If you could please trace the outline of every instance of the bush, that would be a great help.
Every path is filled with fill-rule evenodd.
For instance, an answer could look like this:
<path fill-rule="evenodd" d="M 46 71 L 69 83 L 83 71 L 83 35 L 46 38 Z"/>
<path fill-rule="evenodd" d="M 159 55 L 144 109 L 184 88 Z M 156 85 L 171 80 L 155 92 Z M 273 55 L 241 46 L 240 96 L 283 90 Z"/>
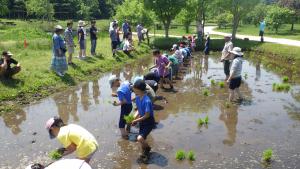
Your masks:
<path fill-rule="evenodd" d="M 220 28 L 224 27 L 225 28 L 229 26 L 230 26 L 230 24 L 233 18 L 233 15 L 228 12 L 224 12 L 226 13 L 223 13 L 217 16 L 216 19 L 218 27 Z"/>
<path fill-rule="evenodd" d="M 173 44 L 180 43 L 178 42 L 182 39 L 178 38 L 155 38 L 152 43 L 152 45 L 155 49 L 156 48 L 164 50 L 168 50 L 171 49 Z"/>

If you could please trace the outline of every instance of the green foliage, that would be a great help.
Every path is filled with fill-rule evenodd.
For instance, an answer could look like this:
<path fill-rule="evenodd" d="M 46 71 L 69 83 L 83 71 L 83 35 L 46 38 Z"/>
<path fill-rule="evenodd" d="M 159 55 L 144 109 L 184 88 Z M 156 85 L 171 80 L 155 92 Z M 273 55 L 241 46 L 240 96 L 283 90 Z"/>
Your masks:
<path fill-rule="evenodd" d="M 58 150 L 54 150 L 52 151 L 48 154 L 49 158 L 51 158 L 53 160 L 58 160 L 63 157 L 62 156 L 62 155 Z"/>
<path fill-rule="evenodd" d="M 29 15 L 33 15 L 38 17 L 39 18 L 43 19 L 47 18 L 48 20 L 52 19 L 53 15 L 54 15 L 54 11 L 53 4 L 49 2 L 51 1 L 49 0 L 30 0 L 26 1 L 26 8 Z"/>
<path fill-rule="evenodd" d="M 156 15 L 160 22 L 161 21 L 164 25 L 165 33 L 165 37 L 168 37 L 169 35 L 168 33 L 171 22 L 175 19 L 176 15 L 182 10 L 186 3 L 186 1 L 184 0 L 171 0 L 173 1 L 158 0 L 152 1 L 154 0 L 144 0 L 144 6 L 145 8 L 153 11 Z"/>
<path fill-rule="evenodd" d="M 273 154 L 273 150 L 272 149 L 268 149 L 264 151 L 263 150 L 262 159 L 264 162 L 270 162 L 272 158 Z"/>
<path fill-rule="evenodd" d="M 287 8 L 283 8 L 276 5 L 273 5 L 269 6 L 266 19 L 266 22 L 269 28 L 274 29 L 277 34 L 279 28 L 285 23 L 289 23 L 290 20 L 292 15 L 294 15 L 294 12 Z"/>
<path fill-rule="evenodd" d="M 181 161 L 185 159 L 186 158 L 186 154 L 184 150 L 178 150 L 176 153 L 175 157 L 177 161 L 178 160 Z"/>
<path fill-rule="evenodd" d="M 155 14 L 151 11 L 147 10 L 146 11 L 142 2 L 138 0 L 125 0 L 123 4 L 116 7 L 116 14 L 115 18 L 120 21 L 129 20 L 131 24 L 136 25 L 140 23 L 147 27 L 149 27 L 153 25 L 155 17 Z"/>
<path fill-rule="evenodd" d="M 216 83 L 214 79 L 213 79 L 210 81 L 212 86 L 216 85 Z"/>
<path fill-rule="evenodd" d="M 0 16 L 6 14 L 8 11 L 7 4 L 7 0 L 0 0 Z"/>
<path fill-rule="evenodd" d="M 282 78 L 283 83 L 285 83 L 289 82 L 289 77 L 285 76 Z"/>
<path fill-rule="evenodd" d="M 126 116 L 125 114 L 124 119 L 125 120 L 127 124 L 131 124 L 134 119 L 134 115 L 133 114 L 130 114 Z"/>
<path fill-rule="evenodd" d="M 209 119 L 208 115 L 207 115 L 204 120 L 204 123 L 207 124 L 208 124 L 209 120 Z"/>
<path fill-rule="evenodd" d="M 156 48 L 164 50 L 169 50 L 172 46 L 174 44 L 178 43 L 180 40 L 180 38 L 155 38 L 152 43 L 152 45 L 155 49 Z"/>
<path fill-rule="evenodd" d="M 223 81 L 220 81 L 218 84 L 220 88 L 224 88 L 225 84 Z"/>
<path fill-rule="evenodd" d="M 268 8 L 268 6 L 262 3 L 259 3 L 259 4 L 255 6 L 253 10 L 246 15 L 245 19 L 247 23 L 250 23 L 255 25 L 255 26 L 259 24 L 262 18 L 265 18 L 267 14 Z"/>
<path fill-rule="evenodd" d="M 208 89 L 204 89 L 203 92 L 204 97 L 205 96 L 209 96 L 210 92 Z"/>
<path fill-rule="evenodd" d="M 178 23 L 180 23 L 184 25 L 186 29 L 186 33 L 189 33 L 189 27 L 192 22 L 196 20 L 197 12 L 195 6 L 197 6 L 197 0 L 187 0 L 186 2 L 186 6 L 181 10 L 179 14 L 178 13 L 175 19 Z"/>
<path fill-rule="evenodd" d="M 233 17 L 233 15 L 232 14 L 228 12 L 224 12 L 224 13 L 219 14 L 221 15 L 216 16 L 216 21 L 219 28 L 223 28 L 221 27 L 225 28 L 227 27 L 231 24 Z"/>
<path fill-rule="evenodd" d="M 286 92 L 290 90 L 291 88 L 290 84 L 284 83 L 281 84 L 273 83 L 272 88 L 273 86 L 273 90 L 281 92 L 279 91 L 286 91 Z"/>
<path fill-rule="evenodd" d="M 196 156 L 194 152 L 194 150 L 193 152 L 192 150 L 188 152 L 187 155 L 187 159 L 191 161 L 195 161 L 196 160 Z"/>

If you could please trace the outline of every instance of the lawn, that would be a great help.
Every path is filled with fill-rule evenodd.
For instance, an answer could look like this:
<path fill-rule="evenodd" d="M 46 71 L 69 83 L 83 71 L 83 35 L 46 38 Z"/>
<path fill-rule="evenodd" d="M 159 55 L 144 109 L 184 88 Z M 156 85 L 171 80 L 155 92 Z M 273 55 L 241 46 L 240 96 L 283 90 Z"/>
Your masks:
<path fill-rule="evenodd" d="M 20 62 L 22 67 L 22 72 L 11 80 L 0 79 L 0 114 L 13 108 L 16 107 L 16 103 L 21 104 L 25 104 L 37 99 L 42 98 L 69 86 L 73 86 L 82 81 L 88 80 L 93 78 L 97 78 L 102 72 L 105 72 L 122 65 L 127 62 L 131 62 L 137 59 L 148 55 L 150 49 L 147 45 L 143 44 L 134 52 L 132 53 L 133 57 L 129 57 L 121 52 L 119 52 L 116 58 L 112 57 L 110 42 L 108 35 L 108 21 L 98 21 L 97 25 L 100 29 L 97 50 L 98 55 L 95 57 L 89 57 L 84 61 L 74 58 L 76 66 L 70 67 L 65 77 L 61 78 L 55 75 L 50 69 L 50 65 L 52 54 L 51 48 L 52 44 L 51 39 L 51 32 L 47 33 L 45 30 L 49 30 L 57 23 L 51 24 L 43 23 L 39 21 L 26 22 L 13 20 L 18 25 L 14 26 L 2 26 L 0 36 L 0 51 L 5 50 L 9 50 L 16 55 L 13 57 Z M 29 46 L 24 50 L 23 44 L 25 35 Z M 87 44 L 87 53 L 89 54 L 90 47 L 89 38 Z M 65 22 L 59 22 L 59 23 L 65 26 Z M 75 56 L 77 55 L 78 47 L 76 49 Z M 10 103 L 10 105 L 4 104 L 5 103 Z"/>
<path fill-rule="evenodd" d="M 265 36 L 268 37 L 281 38 L 297 40 L 300 40 L 300 24 L 295 24 L 294 29 L 294 31 L 290 31 L 291 25 L 287 24 L 284 24 L 279 30 L 277 34 L 276 35 L 275 30 L 273 30 L 266 28 L 265 32 Z M 258 36 L 259 30 L 258 26 L 256 27 L 253 25 L 243 25 L 238 28 L 238 34 L 249 35 Z M 217 31 L 229 33 L 231 32 L 231 29 L 227 29 L 221 28 L 223 29 L 216 28 L 218 29 L 214 29 Z"/>

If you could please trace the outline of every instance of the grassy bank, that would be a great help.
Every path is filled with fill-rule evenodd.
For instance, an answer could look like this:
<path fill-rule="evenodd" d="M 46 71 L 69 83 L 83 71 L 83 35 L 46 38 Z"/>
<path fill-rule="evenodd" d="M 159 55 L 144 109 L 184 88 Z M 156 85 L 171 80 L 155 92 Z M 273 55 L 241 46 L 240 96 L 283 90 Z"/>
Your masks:
<path fill-rule="evenodd" d="M 23 104 L 27 104 L 34 100 L 38 100 L 56 92 L 77 84 L 80 82 L 99 77 L 102 72 L 106 72 L 124 64 L 149 55 L 150 48 L 144 44 L 136 48 L 137 50 L 132 53 L 132 57 L 129 57 L 121 52 L 118 53 L 117 57 L 113 58 L 111 51 L 110 40 L 108 36 L 106 21 L 99 21 L 97 26 L 100 27 L 99 39 L 97 46 L 97 51 L 98 55 L 95 57 L 89 57 L 85 60 L 82 61 L 74 57 L 74 62 L 77 66 L 70 67 L 65 77 L 61 78 L 57 76 L 50 70 L 50 66 L 52 54 L 51 47 L 51 34 L 44 31 L 52 27 L 40 22 L 30 22 L 14 21 L 18 26 L 8 26 L 2 27 L 0 35 L 0 50 L 9 50 L 16 55 L 13 57 L 20 62 L 22 67 L 22 72 L 10 80 L 1 79 L 0 88 L 0 112 L 4 113 L 13 109 Z M 24 50 L 23 43 L 25 33 L 28 44 L 28 47 Z M 88 39 L 87 44 L 87 54 L 89 54 L 90 47 L 90 43 Z M 78 46 L 76 49 L 75 56 L 78 55 Z"/>
<path fill-rule="evenodd" d="M 266 28 L 265 32 L 265 36 L 269 37 L 278 38 L 283 38 L 287 39 L 300 40 L 300 24 L 295 24 L 294 29 L 294 31 L 290 31 L 291 25 L 289 24 L 284 24 L 279 30 L 277 34 L 276 34 L 275 30 L 273 30 Z M 238 28 L 238 32 L 236 33 L 246 35 L 258 36 L 259 31 L 259 27 L 257 25 L 257 27 L 253 25 L 242 25 Z M 227 33 L 231 33 L 232 30 L 230 29 L 223 29 L 225 28 L 219 29 L 217 27 L 216 31 L 224 32 Z"/>

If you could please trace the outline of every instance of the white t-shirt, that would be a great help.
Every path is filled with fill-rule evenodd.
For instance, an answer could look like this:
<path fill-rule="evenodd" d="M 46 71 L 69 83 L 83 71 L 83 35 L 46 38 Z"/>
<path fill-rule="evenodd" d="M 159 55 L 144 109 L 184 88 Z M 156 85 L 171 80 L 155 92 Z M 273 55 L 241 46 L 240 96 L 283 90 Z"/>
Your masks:
<path fill-rule="evenodd" d="M 132 48 L 130 43 L 126 38 L 125 42 L 124 40 L 123 51 L 130 51 Z"/>
<path fill-rule="evenodd" d="M 230 73 L 231 73 L 233 78 L 241 77 L 242 71 L 243 58 L 242 57 L 238 57 L 234 59 L 232 63 L 231 70 L 230 68 Z"/>
<path fill-rule="evenodd" d="M 233 44 L 230 40 L 229 42 L 226 42 L 222 51 L 222 55 L 221 59 L 223 60 L 223 59 L 227 60 L 231 60 L 232 58 L 232 56 L 230 56 L 226 58 L 225 59 L 226 56 L 229 52 L 230 51 L 233 49 Z"/>

